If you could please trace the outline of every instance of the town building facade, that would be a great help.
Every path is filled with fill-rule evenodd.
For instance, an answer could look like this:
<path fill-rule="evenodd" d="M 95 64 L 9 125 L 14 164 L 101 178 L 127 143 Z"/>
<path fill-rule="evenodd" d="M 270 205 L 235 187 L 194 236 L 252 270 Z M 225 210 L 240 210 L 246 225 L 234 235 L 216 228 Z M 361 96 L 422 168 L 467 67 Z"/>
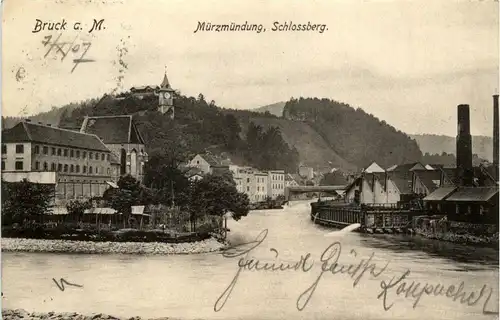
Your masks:
<path fill-rule="evenodd" d="M 100 197 L 112 182 L 111 150 L 95 135 L 72 131 L 26 120 L 9 129 L 2 131 L 2 178 L 8 182 L 16 182 L 26 178 L 32 182 L 54 185 L 56 205 L 62 204 L 66 201 L 76 199 L 88 199 L 94 197 Z"/>

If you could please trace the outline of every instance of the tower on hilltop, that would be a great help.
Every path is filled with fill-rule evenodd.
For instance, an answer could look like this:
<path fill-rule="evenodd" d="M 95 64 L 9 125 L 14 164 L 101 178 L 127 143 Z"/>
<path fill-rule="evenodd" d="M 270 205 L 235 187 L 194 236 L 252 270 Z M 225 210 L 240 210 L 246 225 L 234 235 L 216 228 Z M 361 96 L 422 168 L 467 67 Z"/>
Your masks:
<path fill-rule="evenodd" d="M 158 91 L 159 93 L 159 106 L 158 110 L 163 114 L 167 114 L 172 119 L 174 119 L 174 100 L 175 90 L 171 86 L 168 79 L 166 70 L 165 68 L 165 72 L 163 80 Z"/>

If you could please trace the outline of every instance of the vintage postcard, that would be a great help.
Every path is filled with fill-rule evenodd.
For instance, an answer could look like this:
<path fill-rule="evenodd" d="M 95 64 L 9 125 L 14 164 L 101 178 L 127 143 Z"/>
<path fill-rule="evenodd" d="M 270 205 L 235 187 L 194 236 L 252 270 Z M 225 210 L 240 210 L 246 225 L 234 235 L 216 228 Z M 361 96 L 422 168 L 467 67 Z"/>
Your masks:
<path fill-rule="evenodd" d="M 4 0 L 2 4 L 1 265 L 2 319 L 407 319 L 499 319 L 499 1 L 316 0 L 312 1 L 190 0 Z"/>

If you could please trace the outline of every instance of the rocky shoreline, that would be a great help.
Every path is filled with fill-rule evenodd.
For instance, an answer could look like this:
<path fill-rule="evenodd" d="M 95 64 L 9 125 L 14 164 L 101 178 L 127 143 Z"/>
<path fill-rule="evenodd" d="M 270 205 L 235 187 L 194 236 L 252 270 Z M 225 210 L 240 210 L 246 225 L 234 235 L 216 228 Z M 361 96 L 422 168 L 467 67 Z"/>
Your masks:
<path fill-rule="evenodd" d="M 45 313 L 37 312 L 29 312 L 23 309 L 2 309 L 2 319 L 11 320 L 16 320 L 21 319 L 25 320 L 29 319 L 34 320 L 50 320 L 48 319 L 55 320 L 120 320 L 124 319 L 133 320 L 139 320 L 146 319 L 137 316 L 128 318 L 121 318 L 113 316 L 100 313 L 100 314 L 85 315 L 74 312 L 64 312 L 60 313 L 52 312 Z M 175 318 L 160 318 L 156 320 L 175 320 Z"/>
<path fill-rule="evenodd" d="M 449 242 L 458 244 L 491 247 L 497 248 L 499 244 L 499 234 L 498 232 L 493 235 L 489 236 L 477 236 L 469 234 L 458 234 L 450 232 L 434 232 L 426 230 L 419 229 L 415 229 L 415 233 L 426 238 L 431 239 Z"/>
<path fill-rule="evenodd" d="M 158 255 L 181 254 L 194 254 L 214 252 L 220 251 L 228 245 L 214 238 L 211 238 L 201 241 L 186 243 L 170 243 L 148 242 L 101 242 L 83 241 L 61 240 L 27 239 L 23 238 L 1 238 L 1 250 L 4 252 L 36 252 L 59 253 L 75 253 L 98 254 L 135 254 Z"/>

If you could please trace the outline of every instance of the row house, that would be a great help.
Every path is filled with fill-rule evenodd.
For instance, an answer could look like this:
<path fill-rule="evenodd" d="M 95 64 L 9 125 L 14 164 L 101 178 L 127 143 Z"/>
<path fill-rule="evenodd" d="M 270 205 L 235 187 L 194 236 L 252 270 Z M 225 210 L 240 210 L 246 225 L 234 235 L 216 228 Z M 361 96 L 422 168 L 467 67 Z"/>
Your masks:
<path fill-rule="evenodd" d="M 378 164 L 372 163 L 356 178 L 346 187 L 345 201 L 350 203 L 355 202 L 362 204 L 395 205 L 401 202 L 407 202 L 415 198 L 415 195 L 422 197 L 432 192 L 441 185 L 444 174 L 439 170 L 428 170 L 420 163 L 413 163 L 393 166 L 384 171 Z"/>
<path fill-rule="evenodd" d="M 268 171 L 268 184 L 267 188 L 268 194 L 266 195 L 272 199 L 275 199 L 279 197 L 283 197 L 285 192 L 286 183 L 285 182 L 285 174 L 284 170 L 270 170 L 272 171 Z"/>
<path fill-rule="evenodd" d="M 15 182 L 27 179 L 32 182 L 54 185 L 55 199 L 57 205 L 73 199 L 85 199 L 102 196 L 105 190 L 115 185 L 112 180 L 112 154 L 110 149 L 95 135 L 63 129 L 26 120 L 2 132 L 2 180 L 9 182 Z"/>
<path fill-rule="evenodd" d="M 247 194 L 251 202 L 257 202 L 264 201 L 268 198 L 276 199 L 277 197 L 284 196 L 286 185 L 284 170 L 271 170 L 264 172 L 251 167 L 234 165 L 229 159 L 221 159 L 209 153 L 195 155 L 188 163 L 187 166 L 198 170 L 198 177 L 202 175 L 226 172 L 230 172 L 236 185 L 238 192 Z"/>

